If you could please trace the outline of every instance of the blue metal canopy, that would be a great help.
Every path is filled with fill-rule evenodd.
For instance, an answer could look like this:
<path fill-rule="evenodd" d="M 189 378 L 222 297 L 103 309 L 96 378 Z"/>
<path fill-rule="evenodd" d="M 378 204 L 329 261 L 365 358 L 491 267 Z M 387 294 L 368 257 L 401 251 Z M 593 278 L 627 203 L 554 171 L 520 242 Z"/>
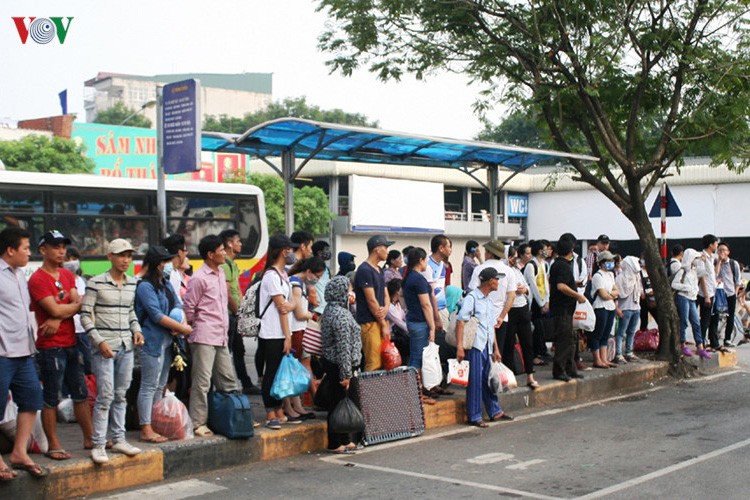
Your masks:
<path fill-rule="evenodd" d="M 387 131 L 378 129 L 318 122 L 294 118 L 282 118 L 261 124 L 240 135 L 209 132 L 202 133 L 202 150 L 209 151 L 248 154 L 261 158 L 281 156 L 285 153 L 292 153 L 294 157 L 304 159 L 297 172 L 311 159 L 354 162 L 452 168 L 474 166 L 500 166 L 512 171 L 523 171 L 541 162 L 574 159 L 585 161 L 597 161 L 595 157 L 548 150 L 543 150 L 476 141 L 467 141 Z"/>

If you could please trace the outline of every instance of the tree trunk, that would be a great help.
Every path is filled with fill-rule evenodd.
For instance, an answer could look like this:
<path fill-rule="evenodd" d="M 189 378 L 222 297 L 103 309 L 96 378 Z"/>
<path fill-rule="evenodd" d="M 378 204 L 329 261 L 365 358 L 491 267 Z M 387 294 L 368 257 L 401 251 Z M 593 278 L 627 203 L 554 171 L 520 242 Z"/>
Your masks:
<path fill-rule="evenodd" d="M 659 245 L 651 223 L 642 200 L 633 200 L 633 210 L 627 215 L 634 226 L 642 244 L 646 266 L 654 291 L 657 306 L 652 312 L 655 316 L 658 325 L 660 341 L 657 359 L 668 361 L 670 365 L 670 373 L 674 376 L 683 378 L 691 375 L 690 365 L 683 361 L 679 339 L 680 325 L 672 290 L 669 283 L 665 265 L 661 257 Z M 631 198 L 639 198 L 639 193 Z"/>

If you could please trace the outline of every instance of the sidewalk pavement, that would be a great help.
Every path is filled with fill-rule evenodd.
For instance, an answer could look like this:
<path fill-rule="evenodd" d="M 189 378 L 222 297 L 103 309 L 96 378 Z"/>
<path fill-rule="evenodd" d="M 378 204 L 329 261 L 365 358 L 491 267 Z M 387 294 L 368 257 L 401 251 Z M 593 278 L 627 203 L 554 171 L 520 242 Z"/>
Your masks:
<path fill-rule="evenodd" d="M 128 432 L 128 440 L 142 449 L 142 453 L 132 458 L 110 453 L 110 463 L 97 467 L 82 448 L 81 435 L 77 424 L 59 424 L 58 431 L 62 444 L 74 457 L 69 461 L 54 461 L 39 455 L 32 455 L 33 459 L 50 468 L 49 477 L 37 480 L 22 471 L 14 481 L 0 483 L 0 496 L 4 498 L 47 499 L 78 497 L 146 484 L 232 466 L 282 458 L 302 453 L 323 450 L 326 445 L 325 412 L 316 412 L 317 418 L 298 425 L 286 425 L 281 430 L 257 429 L 255 437 L 245 440 L 228 440 L 221 436 L 169 442 L 157 445 L 138 443 L 138 432 Z M 552 379 L 550 365 L 537 367 L 536 378 L 542 387 L 533 392 L 525 386 L 525 375 L 518 376 L 519 387 L 501 396 L 501 406 L 512 415 L 529 409 L 564 405 L 603 398 L 634 391 L 659 383 L 667 377 L 668 363 L 644 359 L 615 368 L 582 372 L 585 378 L 566 383 Z M 435 406 L 424 405 L 427 430 L 465 423 L 465 405 L 463 388 L 452 386 L 457 395 L 440 398 Z M 737 353 L 716 354 L 709 362 L 689 357 L 689 362 L 697 366 L 699 374 L 704 375 L 737 366 Z M 260 396 L 252 396 L 254 418 L 261 423 L 264 415 Z M 590 365 L 590 360 L 585 357 L 584 362 Z"/>

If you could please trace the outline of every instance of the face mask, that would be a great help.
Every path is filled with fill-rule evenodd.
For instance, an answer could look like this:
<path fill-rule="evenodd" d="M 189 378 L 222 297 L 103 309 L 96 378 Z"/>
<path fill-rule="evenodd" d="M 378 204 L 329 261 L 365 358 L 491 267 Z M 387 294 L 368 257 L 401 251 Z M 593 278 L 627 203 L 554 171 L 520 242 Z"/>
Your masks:
<path fill-rule="evenodd" d="M 170 275 L 174 269 L 173 263 L 172 262 L 168 262 L 164 267 L 162 272 L 165 277 L 169 277 Z"/>
<path fill-rule="evenodd" d="M 545 249 L 542 253 L 543 258 L 545 258 L 545 259 L 549 257 L 549 254 Z"/>
<path fill-rule="evenodd" d="M 315 286 L 318 282 L 318 278 L 313 278 L 315 279 L 307 279 L 306 278 L 305 283 L 310 286 Z"/>
<path fill-rule="evenodd" d="M 403 258 L 403 262 L 405 266 L 406 265 L 408 264 L 408 259 L 405 255 Z"/>
<path fill-rule="evenodd" d="M 607 271 L 613 271 L 615 266 L 614 262 L 605 262 L 605 264 L 604 266 Z"/>
<path fill-rule="evenodd" d="M 330 250 L 325 250 L 320 253 L 320 258 L 325 261 L 329 261 L 332 257 Z"/>
<path fill-rule="evenodd" d="M 293 265 L 297 260 L 297 257 L 295 253 L 293 252 L 292 252 L 288 255 L 287 255 L 285 263 L 289 266 Z"/>
<path fill-rule="evenodd" d="M 73 273 L 76 274 L 79 272 L 80 268 L 80 261 L 76 260 L 70 260 L 72 261 L 67 261 L 62 264 L 63 268 L 64 268 Z"/>
<path fill-rule="evenodd" d="M 645 266 L 646 263 L 644 259 L 640 259 L 640 264 L 641 266 Z"/>

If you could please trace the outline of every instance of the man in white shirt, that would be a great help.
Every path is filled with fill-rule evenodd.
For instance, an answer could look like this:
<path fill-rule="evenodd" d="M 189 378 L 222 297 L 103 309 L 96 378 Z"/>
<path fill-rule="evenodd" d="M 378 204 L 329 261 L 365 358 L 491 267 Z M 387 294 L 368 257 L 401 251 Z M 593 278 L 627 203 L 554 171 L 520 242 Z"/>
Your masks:
<path fill-rule="evenodd" d="M 423 273 L 433 292 L 431 298 L 434 315 L 435 325 L 436 331 L 443 330 L 448 324 L 448 317 L 446 296 L 445 292 L 446 272 L 445 262 L 447 262 L 452 252 L 452 244 L 450 239 L 444 235 L 435 235 L 431 241 L 431 254 L 428 259 L 427 268 Z"/>
<path fill-rule="evenodd" d="M 495 324 L 495 331 L 497 342 L 503 356 L 512 356 L 515 342 L 508 341 L 506 346 L 507 314 L 513 304 L 517 285 L 515 274 L 511 268 L 501 259 L 505 259 L 505 244 L 499 240 L 491 240 L 485 244 L 485 262 L 474 269 L 469 285 L 470 290 L 477 288 L 480 284 L 479 276 L 483 269 L 491 267 L 497 270 L 500 276 L 497 290 L 491 291 L 489 295 L 498 311 L 500 311 Z"/>
<path fill-rule="evenodd" d="M 716 256 L 715 254 L 718 247 L 718 238 L 711 234 L 706 234 L 702 238 L 703 251 L 701 255 L 701 261 L 698 265 L 699 288 L 697 302 L 700 314 L 701 332 L 704 339 L 708 338 L 710 341 L 710 350 L 721 350 L 717 333 L 718 329 L 719 315 L 712 312 L 713 300 L 716 290 L 717 283 L 715 265 Z"/>

